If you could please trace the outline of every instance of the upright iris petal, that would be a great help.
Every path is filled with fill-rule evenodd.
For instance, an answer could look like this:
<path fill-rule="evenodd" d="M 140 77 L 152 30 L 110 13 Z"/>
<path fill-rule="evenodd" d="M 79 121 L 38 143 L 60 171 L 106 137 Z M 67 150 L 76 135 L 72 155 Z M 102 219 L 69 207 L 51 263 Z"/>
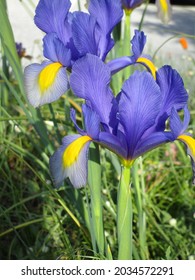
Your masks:
<path fill-rule="evenodd" d="M 108 52 L 109 52 L 114 45 L 114 41 L 111 37 L 111 33 L 116 25 L 119 23 L 122 18 L 123 14 L 123 12 L 121 6 L 120 0 L 91 0 L 89 4 L 89 12 L 95 19 L 97 23 L 96 35 L 96 39 L 98 42 L 98 56 L 104 61 Z"/>
<path fill-rule="evenodd" d="M 35 23 L 40 29 L 46 33 L 56 33 L 61 41 L 63 42 L 64 38 L 65 40 L 67 29 L 66 31 L 65 21 L 67 17 L 71 4 L 70 0 L 54 0 L 56 1 L 50 0 L 40 0 L 36 8 L 36 13 L 34 19 Z"/>
<path fill-rule="evenodd" d="M 110 115 L 112 111 L 115 112 L 117 105 L 117 103 L 109 86 L 111 75 L 110 70 L 100 59 L 96 59 L 97 57 L 93 55 L 89 54 L 74 63 L 72 70 L 72 74 L 70 78 L 70 84 L 73 91 L 77 96 L 82 98 L 86 100 L 91 107 L 100 117 L 102 124 L 106 126 L 111 131 L 117 123 L 117 118 L 112 119 Z"/>

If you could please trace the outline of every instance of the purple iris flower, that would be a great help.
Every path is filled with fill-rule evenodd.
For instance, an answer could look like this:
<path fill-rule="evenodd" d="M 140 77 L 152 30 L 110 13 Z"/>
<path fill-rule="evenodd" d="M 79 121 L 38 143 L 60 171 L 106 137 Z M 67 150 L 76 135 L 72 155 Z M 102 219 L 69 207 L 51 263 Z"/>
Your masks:
<path fill-rule="evenodd" d="M 89 4 L 88 13 L 80 12 L 69 12 L 71 5 L 70 0 L 40 0 L 37 6 L 34 20 L 36 25 L 46 34 L 43 40 L 43 50 L 46 60 L 41 64 L 33 64 L 26 67 L 24 75 L 25 79 L 25 84 L 28 100 L 35 107 L 54 101 L 69 89 L 67 70 L 71 69 L 76 60 L 84 56 L 88 53 L 94 54 L 104 61 L 108 53 L 115 44 L 111 36 L 112 31 L 116 24 L 121 20 L 123 13 L 120 0 L 91 0 Z"/>
<path fill-rule="evenodd" d="M 121 0 L 123 8 L 126 10 L 132 10 L 139 6 L 140 5 L 145 1 L 143 0 Z"/>
<path fill-rule="evenodd" d="M 125 81 L 119 94 L 115 98 L 110 87 L 111 75 L 109 67 L 105 64 L 96 56 L 89 54 L 87 56 L 80 59 L 73 65 L 72 72 L 70 79 L 70 85 L 76 95 L 84 99 L 86 103 L 83 107 L 84 125 L 85 129 L 81 129 L 76 123 L 75 112 L 71 111 L 71 117 L 79 134 L 64 137 L 62 144 L 50 159 L 50 170 L 56 186 L 60 186 L 65 178 L 69 178 L 74 187 L 78 188 L 87 184 L 87 166 L 89 145 L 91 141 L 98 143 L 102 146 L 107 148 L 116 154 L 120 159 L 122 164 L 126 166 L 131 166 L 135 159 L 150 150 L 155 148 L 164 143 L 180 140 L 188 146 L 189 154 L 195 160 L 195 140 L 185 132 L 190 121 L 190 117 L 187 105 L 188 95 L 184 87 L 183 81 L 177 71 L 168 66 L 164 66 L 156 72 L 156 81 L 148 71 L 137 71 Z M 178 112 L 182 110 L 184 114 L 183 122 L 180 118 Z M 169 120 L 169 126 L 166 125 Z"/>

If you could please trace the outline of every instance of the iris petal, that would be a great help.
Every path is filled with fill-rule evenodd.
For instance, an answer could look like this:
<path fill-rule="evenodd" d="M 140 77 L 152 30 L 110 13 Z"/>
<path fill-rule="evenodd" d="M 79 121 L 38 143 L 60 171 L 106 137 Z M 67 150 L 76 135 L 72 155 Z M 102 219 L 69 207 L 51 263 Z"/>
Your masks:
<path fill-rule="evenodd" d="M 99 57 L 104 61 L 107 54 L 110 51 L 114 44 L 113 40 L 112 40 L 110 35 L 112 31 L 115 26 L 121 19 L 123 15 L 123 11 L 121 7 L 121 3 L 120 0 L 91 0 L 89 4 L 89 13 L 96 19 L 99 30 L 96 31 L 96 39 L 99 40 Z"/>
<path fill-rule="evenodd" d="M 95 19 L 88 14 L 86 13 L 80 12 L 76 12 L 73 14 L 72 29 L 74 44 L 79 52 L 80 56 L 82 56 L 88 53 L 98 55 L 97 50 L 97 45 L 95 35 L 95 27 L 96 23 Z"/>
<path fill-rule="evenodd" d="M 184 109 L 184 118 L 183 123 L 181 120 L 179 115 L 178 114 L 178 113 L 174 106 L 172 109 L 172 111 L 170 117 L 170 125 L 171 131 L 173 135 L 173 140 L 174 140 L 180 135 L 184 133 L 188 126 L 190 121 L 190 114 L 188 109 L 187 106 Z"/>
<path fill-rule="evenodd" d="M 195 138 L 194 140 L 191 136 L 184 134 L 182 135 L 180 135 L 176 138 L 179 140 L 186 144 L 186 145 L 188 149 L 188 153 L 191 157 L 193 160 L 194 162 L 195 160 Z"/>
<path fill-rule="evenodd" d="M 58 37 L 63 41 L 64 36 L 66 31 L 65 28 L 65 20 L 69 11 L 71 4 L 70 0 L 54 0 L 56 1 L 50 0 L 40 0 L 38 4 L 35 12 L 36 12 L 34 20 L 35 20 L 35 24 L 42 30 L 46 33 L 54 32 L 57 33 Z"/>
<path fill-rule="evenodd" d="M 58 99 L 62 95 L 69 89 L 69 85 L 67 76 L 66 72 L 66 68 L 62 67 L 61 63 L 54 63 L 46 61 L 41 64 L 32 64 L 26 67 L 24 73 L 24 81 L 27 97 L 32 106 L 36 107 L 40 106 L 44 104 L 50 103 Z"/>
<path fill-rule="evenodd" d="M 160 107 L 161 101 L 161 97 L 159 88 L 153 78 L 149 73 L 145 72 L 140 72 L 136 71 L 123 85 L 122 91 L 119 102 L 119 120 L 121 124 L 124 128 L 124 132 L 126 136 L 128 143 L 129 153 L 129 157 L 132 158 L 142 136 L 154 123 Z"/>
<path fill-rule="evenodd" d="M 72 69 L 72 73 L 70 77 L 70 84 L 73 91 L 75 95 L 82 98 L 86 100 L 94 112 L 95 111 L 99 116 L 101 122 L 107 125 L 112 125 L 111 122 L 116 124 L 117 120 L 111 117 L 113 107 L 116 106 L 116 101 L 113 96 L 112 92 L 109 86 L 110 80 L 111 79 L 110 70 L 99 58 L 90 54 L 88 54 L 84 57 L 75 62 Z"/>
<path fill-rule="evenodd" d="M 70 49 L 66 48 L 62 42 L 63 41 L 60 41 L 56 34 L 57 33 L 50 33 L 46 35 L 43 40 L 43 44 L 44 56 L 50 60 L 54 62 L 60 62 L 62 65 L 67 67 L 71 65 L 71 53 Z"/>
<path fill-rule="evenodd" d="M 58 187 L 63 184 L 63 181 L 68 177 L 70 181 L 75 188 L 79 188 L 85 186 L 87 183 L 87 167 L 88 153 L 89 145 L 92 139 L 88 136 L 72 135 L 64 137 L 62 146 L 60 146 L 58 150 L 54 153 L 50 159 L 50 170 L 55 186 Z"/>
<path fill-rule="evenodd" d="M 172 108 L 174 107 L 177 111 L 183 109 L 187 103 L 188 98 L 188 94 L 184 87 L 184 84 L 182 79 L 176 70 L 172 69 L 170 66 L 164 66 L 158 70 L 157 75 L 157 82 L 160 87 L 163 100 L 162 101 L 162 105 L 159 113 L 158 120 L 157 129 L 162 129 L 166 128 L 164 126 L 166 119 L 170 116 Z"/>

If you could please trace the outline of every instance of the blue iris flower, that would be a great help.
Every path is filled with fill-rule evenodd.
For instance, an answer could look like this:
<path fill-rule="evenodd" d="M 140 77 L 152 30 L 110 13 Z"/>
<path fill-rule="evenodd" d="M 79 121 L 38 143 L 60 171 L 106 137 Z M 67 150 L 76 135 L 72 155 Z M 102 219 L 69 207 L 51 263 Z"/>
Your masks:
<path fill-rule="evenodd" d="M 137 71 L 125 81 L 119 94 L 115 98 L 110 87 L 111 73 L 109 66 L 104 63 L 96 56 L 89 54 L 80 59 L 73 65 L 70 79 L 70 83 L 75 95 L 84 99 L 86 103 L 83 105 L 84 127 L 86 129 L 81 129 L 77 124 L 74 110 L 71 111 L 71 118 L 79 134 L 73 135 L 65 136 L 60 147 L 53 155 L 50 160 L 50 170 L 56 186 L 63 184 L 64 179 L 69 178 L 75 189 L 87 185 L 87 173 L 88 151 L 90 143 L 93 141 L 110 150 L 118 156 L 122 164 L 130 167 L 136 158 L 164 143 L 171 142 L 177 140 L 182 141 L 188 148 L 188 153 L 194 161 L 195 157 L 195 140 L 186 132 L 190 119 L 189 111 L 187 107 L 188 95 L 184 87 L 183 81 L 177 71 L 168 66 L 164 66 L 156 72 L 156 80 L 148 71 Z M 179 114 L 181 110 L 184 112 L 184 117 L 181 121 Z"/>
<path fill-rule="evenodd" d="M 113 29 L 123 16 L 123 12 L 120 0 L 91 0 L 89 4 L 88 13 L 80 12 L 69 12 L 71 5 L 70 0 L 40 0 L 37 6 L 34 20 L 36 25 L 46 34 L 43 40 L 43 50 L 46 60 L 41 64 L 35 63 L 26 67 L 24 74 L 25 85 L 28 99 L 31 104 L 35 107 L 52 102 L 56 100 L 69 89 L 68 75 L 67 70 L 71 69 L 76 60 L 84 56 L 88 53 L 98 56 L 104 62 L 107 55 L 114 45 L 114 42 L 111 36 Z"/>

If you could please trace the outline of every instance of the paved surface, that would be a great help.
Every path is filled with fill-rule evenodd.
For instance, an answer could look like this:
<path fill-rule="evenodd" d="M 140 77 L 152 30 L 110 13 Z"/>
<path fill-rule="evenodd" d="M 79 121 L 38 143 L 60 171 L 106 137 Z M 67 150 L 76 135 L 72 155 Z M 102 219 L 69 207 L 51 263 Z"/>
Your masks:
<path fill-rule="evenodd" d="M 172 20 L 169 25 L 166 26 L 161 23 L 157 16 L 155 5 L 149 5 L 145 18 L 143 28 L 142 30 L 147 34 L 147 44 L 148 52 L 152 55 L 159 46 L 174 34 L 174 32 L 180 32 L 192 35 L 195 35 L 195 6 L 173 6 L 173 13 Z M 16 42 L 22 42 L 26 49 L 28 54 L 33 55 L 35 61 L 39 61 L 41 53 L 43 33 L 35 26 L 33 21 L 34 9 L 30 4 L 26 4 L 28 11 L 20 1 L 7 0 L 10 19 L 14 32 Z M 195 57 L 195 40 L 191 39 L 188 39 L 189 46 L 188 50 L 184 50 L 178 41 L 178 37 L 171 40 L 159 51 L 158 56 L 163 57 L 167 60 L 171 59 L 177 61 L 183 56 L 190 56 Z M 141 18 L 144 6 L 143 5 L 132 12 L 132 34 L 134 28 L 138 28 L 139 23 Z M 73 6 L 73 10 L 76 6 L 77 0 L 72 0 Z M 35 7 L 39 0 L 33 0 L 34 5 Z M 29 61 L 25 60 L 24 63 L 29 65 Z"/>

